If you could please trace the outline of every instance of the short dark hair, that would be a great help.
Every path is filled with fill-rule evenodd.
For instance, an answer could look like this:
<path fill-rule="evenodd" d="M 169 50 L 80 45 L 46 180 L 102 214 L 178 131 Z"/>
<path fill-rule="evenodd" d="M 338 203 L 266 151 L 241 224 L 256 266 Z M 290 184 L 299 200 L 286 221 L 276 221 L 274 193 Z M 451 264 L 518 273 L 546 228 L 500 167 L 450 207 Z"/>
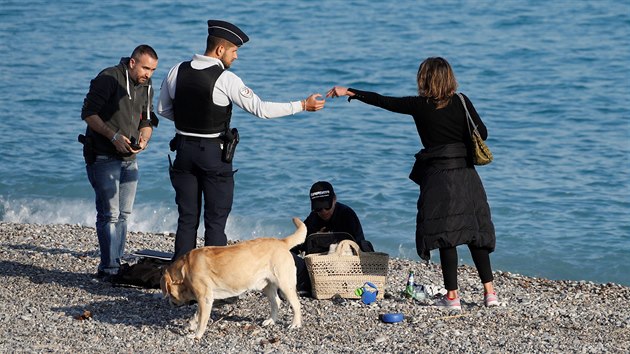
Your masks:
<path fill-rule="evenodd" d="M 226 39 L 214 36 L 208 35 L 207 38 L 206 49 L 206 53 L 210 52 L 220 45 L 224 45 L 226 47 L 237 46 Z"/>
<path fill-rule="evenodd" d="M 158 60 L 158 56 L 155 50 L 150 46 L 145 44 L 141 44 L 134 49 L 131 55 L 131 57 L 135 59 L 135 60 L 139 60 L 140 57 L 145 54 L 150 56 L 151 57 L 156 60 Z"/>

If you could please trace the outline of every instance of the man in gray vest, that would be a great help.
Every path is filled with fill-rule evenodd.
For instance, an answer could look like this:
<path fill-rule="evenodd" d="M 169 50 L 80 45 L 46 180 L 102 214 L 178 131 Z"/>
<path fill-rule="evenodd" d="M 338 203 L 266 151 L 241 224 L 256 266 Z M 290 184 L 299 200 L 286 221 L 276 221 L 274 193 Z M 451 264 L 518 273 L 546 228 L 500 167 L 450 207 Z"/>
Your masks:
<path fill-rule="evenodd" d="M 291 115 L 304 111 L 316 111 L 324 108 L 325 100 L 318 100 L 322 94 L 313 94 L 302 100 L 283 103 L 264 102 L 235 74 L 227 70 L 238 57 L 237 52 L 240 46 L 249 40 L 248 36 L 236 26 L 228 22 L 209 19 L 206 49 L 203 55 L 195 54 L 191 61 L 181 62 L 172 68 L 162 83 L 157 113 L 175 122 L 176 135 L 171 144 L 171 149 L 178 152 L 170 171 L 171 182 L 175 190 L 179 216 L 175 244 L 174 260 L 196 247 L 196 235 L 203 202 L 205 232 L 204 245 L 222 246 L 228 244 L 224 229 L 233 203 L 234 173 L 231 160 L 234 147 L 238 140 L 238 132 L 230 127 L 233 103 L 242 109 L 260 118 L 269 119 Z"/>
<path fill-rule="evenodd" d="M 146 148 L 152 135 L 153 127 L 158 125 L 158 120 L 153 111 L 152 99 L 153 95 L 151 78 L 158 65 L 158 56 L 154 49 L 147 45 L 139 45 L 133 51 L 131 57 L 121 58 L 119 65 L 104 69 L 91 81 L 89 91 L 85 97 L 80 117 L 87 123 L 86 134 L 78 138 L 84 145 L 83 150 L 88 178 L 95 192 L 96 215 L 96 229 L 100 251 L 100 261 L 97 272 L 97 277 L 106 281 L 111 281 L 120 269 L 126 241 L 127 223 L 132 211 L 139 177 L 138 170 L 137 155 Z"/>

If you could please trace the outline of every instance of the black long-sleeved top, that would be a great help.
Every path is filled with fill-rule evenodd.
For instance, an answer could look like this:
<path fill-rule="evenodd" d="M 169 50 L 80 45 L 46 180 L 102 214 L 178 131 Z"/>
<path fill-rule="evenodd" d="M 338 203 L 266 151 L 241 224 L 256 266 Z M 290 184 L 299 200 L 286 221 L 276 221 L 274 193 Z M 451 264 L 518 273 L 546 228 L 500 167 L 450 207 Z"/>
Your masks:
<path fill-rule="evenodd" d="M 314 211 L 311 212 L 304 222 L 307 228 L 307 235 L 319 232 L 344 232 L 350 234 L 359 245 L 365 239 L 362 227 L 358 217 L 352 208 L 340 202 L 336 202 L 333 214 L 329 220 L 324 220 Z M 305 243 L 296 247 L 291 250 L 297 253 L 301 251 L 305 251 Z"/>
<path fill-rule="evenodd" d="M 461 101 L 456 95 L 452 96 L 450 101 L 444 108 L 438 109 L 432 101 L 422 96 L 394 97 L 384 96 L 377 93 L 349 88 L 348 90 L 356 94 L 348 99 L 357 99 L 368 104 L 376 106 L 397 113 L 412 115 L 422 144 L 426 149 L 442 145 L 463 142 L 469 146 L 470 136 L 467 124 L 467 118 Z M 463 94 L 470 114 L 482 138 L 487 140 L 487 130 L 470 100 Z"/>
<path fill-rule="evenodd" d="M 315 211 L 311 212 L 304 222 L 307 227 L 308 235 L 317 232 L 344 232 L 348 233 L 354 237 L 355 241 L 359 242 L 365 239 L 361 224 L 354 210 L 348 206 L 340 202 L 336 202 L 333 214 L 329 220 L 324 220 L 320 218 Z"/>

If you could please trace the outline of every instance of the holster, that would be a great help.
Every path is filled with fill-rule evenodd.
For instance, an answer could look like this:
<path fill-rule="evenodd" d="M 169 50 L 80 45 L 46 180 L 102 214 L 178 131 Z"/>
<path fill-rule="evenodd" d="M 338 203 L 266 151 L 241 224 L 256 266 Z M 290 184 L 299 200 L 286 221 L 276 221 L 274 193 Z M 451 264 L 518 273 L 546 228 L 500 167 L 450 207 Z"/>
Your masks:
<path fill-rule="evenodd" d="M 237 128 L 232 128 L 231 130 L 227 130 L 222 137 L 224 144 L 222 154 L 222 161 L 226 163 L 231 163 L 233 159 L 235 152 L 236 147 L 239 142 L 239 134 Z"/>
<path fill-rule="evenodd" d="M 94 152 L 93 146 L 92 139 L 90 136 L 86 136 L 82 134 L 78 134 L 78 141 L 83 144 L 83 155 L 86 165 L 90 165 L 94 163 L 96 159 L 96 155 Z"/>
<path fill-rule="evenodd" d="M 178 140 L 178 136 L 176 133 L 175 137 L 170 140 L 169 144 L 169 148 L 171 152 L 175 152 L 176 151 L 179 139 Z"/>

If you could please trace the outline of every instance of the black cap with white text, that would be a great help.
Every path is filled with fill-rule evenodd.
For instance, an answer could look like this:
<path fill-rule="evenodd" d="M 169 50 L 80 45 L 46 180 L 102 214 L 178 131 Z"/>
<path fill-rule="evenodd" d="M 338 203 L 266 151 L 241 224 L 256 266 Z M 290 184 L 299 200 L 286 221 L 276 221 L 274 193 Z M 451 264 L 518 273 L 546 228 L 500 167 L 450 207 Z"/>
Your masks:
<path fill-rule="evenodd" d="M 311 204 L 312 210 L 324 209 L 328 209 L 332 207 L 333 199 L 335 196 L 334 190 L 332 186 L 329 182 L 323 181 L 318 181 L 311 186 L 310 193 Z"/>

